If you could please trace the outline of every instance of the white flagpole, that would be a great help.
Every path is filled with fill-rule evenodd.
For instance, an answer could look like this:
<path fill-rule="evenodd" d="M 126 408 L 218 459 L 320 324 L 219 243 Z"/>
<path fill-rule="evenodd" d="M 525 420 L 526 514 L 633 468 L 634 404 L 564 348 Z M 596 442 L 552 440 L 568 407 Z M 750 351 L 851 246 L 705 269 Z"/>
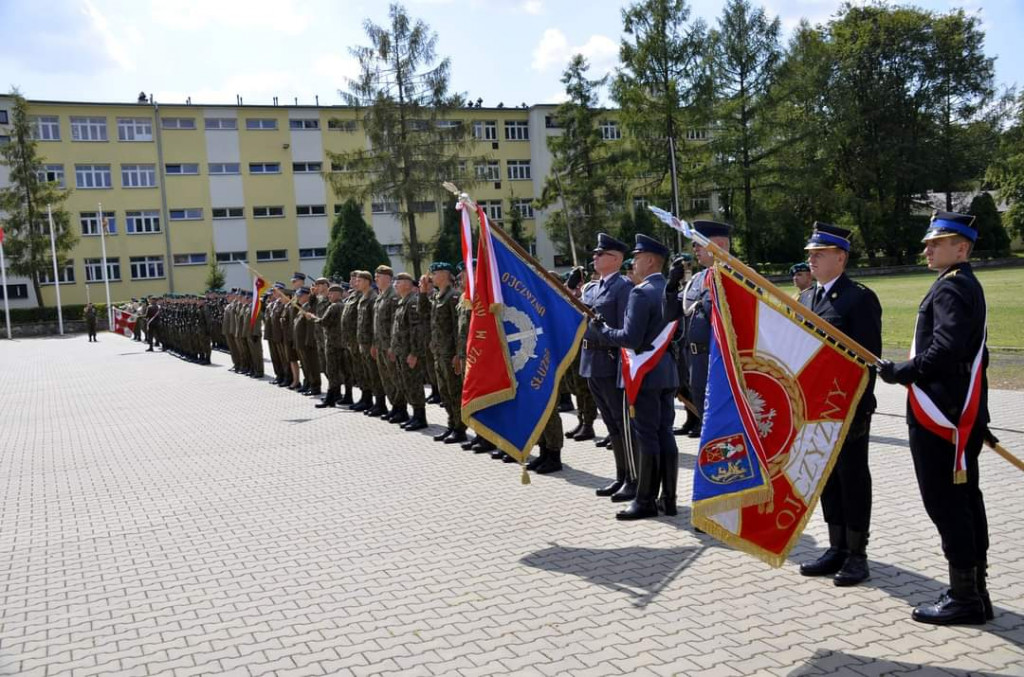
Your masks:
<path fill-rule="evenodd" d="M 110 296 L 107 258 L 105 244 L 105 240 L 106 222 L 103 216 L 102 208 L 102 204 L 98 202 L 98 209 L 97 216 L 100 230 L 103 276 L 103 280 L 105 288 L 106 303 L 108 319 L 108 330 L 112 331 L 114 326 Z"/>
<path fill-rule="evenodd" d="M 54 227 L 52 215 L 52 208 L 48 204 L 48 217 L 50 233 L 51 247 L 51 252 L 54 276 L 54 280 L 56 295 L 56 300 L 58 315 L 59 331 L 60 335 L 64 335 L 60 289 L 60 285 L 55 240 Z"/>
<path fill-rule="evenodd" d="M 3 239 L 0 235 L 0 289 L 3 293 L 5 319 L 6 321 L 6 331 L 8 340 L 12 339 L 11 325 L 9 311 L 8 289 L 6 282 L 6 271 L 3 246 Z"/>

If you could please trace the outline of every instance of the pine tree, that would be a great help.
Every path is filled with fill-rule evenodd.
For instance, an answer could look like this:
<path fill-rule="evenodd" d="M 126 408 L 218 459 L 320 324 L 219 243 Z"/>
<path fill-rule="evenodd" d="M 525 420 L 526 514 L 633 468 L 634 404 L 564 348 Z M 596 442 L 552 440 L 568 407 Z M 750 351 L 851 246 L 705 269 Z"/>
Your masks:
<path fill-rule="evenodd" d="M 216 260 L 216 256 L 212 254 L 209 263 L 207 275 L 205 279 L 206 288 L 210 290 L 214 290 L 223 288 L 225 281 L 225 275 L 223 270 Z"/>
<path fill-rule="evenodd" d="M 384 247 L 379 243 L 373 230 L 365 221 L 360 207 L 353 199 L 349 199 L 343 205 L 332 226 L 323 275 L 340 277 L 346 280 L 353 270 L 364 270 L 373 271 L 379 264 L 388 264 L 390 260 Z"/>
<path fill-rule="evenodd" d="M 78 239 L 69 227 L 70 217 L 62 205 L 70 192 L 51 182 L 46 182 L 43 163 L 37 152 L 37 144 L 33 138 L 25 99 L 15 90 L 12 94 L 14 101 L 11 119 L 12 125 L 9 142 L 0 148 L 0 163 L 9 169 L 9 186 L 0 189 L 0 211 L 5 237 L 4 248 L 10 273 L 30 278 L 39 307 L 45 306 L 40 290 L 40 274 L 53 269 L 47 208 L 51 207 L 58 268 L 66 266 L 66 256 Z"/>
<path fill-rule="evenodd" d="M 434 245 L 433 254 L 434 261 L 441 261 L 455 264 L 462 260 L 461 237 L 461 214 L 455 207 L 454 202 L 444 204 L 441 227 Z"/>
<path fill-rule="evenodd" d="M 973 198 L 968 213 L 975 217 L 975 226 L 978 232 L 978 237 L 975 247 L 975 251 L 984 255 L 993 257 L 1006 256 L 1010 251 L 1010 239 L 1003 224 L 995 202 L 991 195 L 987 192 L 983 192 Z"/>

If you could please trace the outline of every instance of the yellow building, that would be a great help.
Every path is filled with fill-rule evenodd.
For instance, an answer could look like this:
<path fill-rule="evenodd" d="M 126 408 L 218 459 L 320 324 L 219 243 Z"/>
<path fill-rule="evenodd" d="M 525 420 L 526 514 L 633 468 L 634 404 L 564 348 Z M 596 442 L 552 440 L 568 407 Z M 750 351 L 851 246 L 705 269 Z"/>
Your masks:
<path fill-rule="evenodd" d="M 162 105 L 143 101 L 133 104 L 29 101 L 29 111 L 47 177 L 73 190 L 65 205 L 79 239 L 60 278 L 63 304 L 104 301 L 102 247 L 105 243 L 111 298 L 115 302 L 150 294 L 203 292 L 210 258 L 215 257 L 226 274 L 226 287 L 249 287 L 252 278 L 242 261 L 272 280 L 285 280 L 296 270 L 316 277 L 322 274 L 331 223 L 340 203 L 324 173 L 346 169 L 332 166 L 327 151 L 340 152 L 366 147 L 367 141 L 353 109 L 347 107 Z M 535 255 L 549 268 L 559 262 L 543 225 L 544 213 L 531 206 L 552 166 L 546 137 L 559 132 L 553 122 L 555 106 L 541 105 L 524 108 L 466 108 L 455 111 L 450 118 L 468 126 L 474 140 L 466 156 L 486 159 L 480 162 L 467 161 L 465 172 L 476 179 L 471 192 L 496 222 L 507 218 L 513 205 L 519 208 L 527 234 L 534 238 Z M 412 267 L 403 257 L 403 227 L 391 203 L 369 200 L 363 210 L 398 271 Z M 417 217 L 419 240 L 429 254 L 441 220 L 435 204 L 425 203 Z M 8 277 L 12 306 L 35 306 L 33 287 L 26 279 Z M 4 136 L 13 101 L 0 96 L 0 137 Z M 602 134 L 611 141 L 622 137 L 616 122 L 610 118 L 601 122 Z M 56 303 L 51 274 L 42 288 L 45 304 Z M 100 239 L 101 219 L 107 219 L 109 234 Z M 6 168 L 0 167 L 0 186 L 7 182 Z"/>

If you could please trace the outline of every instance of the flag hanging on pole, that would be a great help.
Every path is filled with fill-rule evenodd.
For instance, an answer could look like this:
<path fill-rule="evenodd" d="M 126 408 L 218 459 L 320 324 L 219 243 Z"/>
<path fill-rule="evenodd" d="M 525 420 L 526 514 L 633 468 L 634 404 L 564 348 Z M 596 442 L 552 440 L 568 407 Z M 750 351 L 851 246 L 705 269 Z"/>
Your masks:
<path fill-rule="evenodd" d="M 253 330 L 258 319 L 262 306 L 263 301 L 262 296 L 263 291 L 266 287 L 266 281 L 258 275 L 254 277 L 253 286 L 253 300 L 251 306 L 249 326 L 250 330 Z"/>
<path fill-rule="evenodd" d="M 637 355 L 634 350 L 626 348 L 620 348 L 621 356 L 621 367 L 626 398 L 630 408 L 631 413 L 640 390 L 643 379 L 649 371 L 657 365 L 667 348 L 678 324 L 678 320 L 674 320 L 667 325 L 653 341 L 653 349 Z"/>
<path fill-rule="evenodd" d="M 125 336 L 128 338 L 134 338 L 137 324 L 137 316 L 125 310 L 113 308 L 114 326 L 114 332 Z"/>
<path fill-rule="evenodd" d="M 459 201 L 456 207 L 460 213 L 461 235 L 461 248 L 464 264 L 466 287 L 465 292 L 467 298 L 471 300 L 475 298 L 475 287 L 476 281 L 472 253 L 472 236 L 470 208 L 466 203 Z M 485 215 L 481 219 L 481 223 L 484 223 Z"/>
<path fill-rule="evenodd" d="M 774 298 L 776 290 L 765 289 L 736 271 L 716 263 L 713 269 L 711 355 L 703 426 L 694 478 L 692 523 L 717 539 L 752 554 L 774 566 L 780 566 L 803 531 L 837 459 L 868 380 L 867 363 L 835 343 Z"/>

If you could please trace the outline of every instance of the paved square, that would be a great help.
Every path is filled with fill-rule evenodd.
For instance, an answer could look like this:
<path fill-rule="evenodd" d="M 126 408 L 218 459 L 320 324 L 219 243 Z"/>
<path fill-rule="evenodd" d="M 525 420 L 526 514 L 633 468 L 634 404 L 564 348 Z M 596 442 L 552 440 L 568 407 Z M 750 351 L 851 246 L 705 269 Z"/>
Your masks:
<path fill-rule="evenodd" d="M 1024 475 L 989 451 L 980 463 L 992 534 L 990 589 L 997 608 L 995 621 L 981 628 L 929 628 L 908 620 L 912 605 L 938 597 L 946 574 L 936 533 L 922 509 L 909 456 L 901 389 L 881 385 L 870 460 L 875 482 L 870 584 L 840 591 L 827 581 L 802 578 L 794 566 L 826 538 L 819 512 L 789 563 L 777 571 L 691 531 L 688 515 L 629 524 L 614 521 L 615 506 L 592 492 L 612 471 L 611 454 L 587 442 L 566 444 L 567 471 L 520 486 L 518 468 L 429 440 L 436 427 L 414 434 L 345 410 L 316 410 L 311 399 L 227 372 L 223 354 L 210 367 L 194 365 L 105 333 L 95 345 L 79 337 L 0 342 L 0 674 L 20 675 L 505 674 L 745 675 L 750 674 L 1024 674 L 1024 540 L 1021 536 Z M 1024 453 L 1024 392 L 992 392 L 994 424 L 1007 447 Z M 688 494 L 697 442 L 681 440 L 680 495 Z M 439 407 L 427 407 L 434 424 L 442 420 Z"/>

